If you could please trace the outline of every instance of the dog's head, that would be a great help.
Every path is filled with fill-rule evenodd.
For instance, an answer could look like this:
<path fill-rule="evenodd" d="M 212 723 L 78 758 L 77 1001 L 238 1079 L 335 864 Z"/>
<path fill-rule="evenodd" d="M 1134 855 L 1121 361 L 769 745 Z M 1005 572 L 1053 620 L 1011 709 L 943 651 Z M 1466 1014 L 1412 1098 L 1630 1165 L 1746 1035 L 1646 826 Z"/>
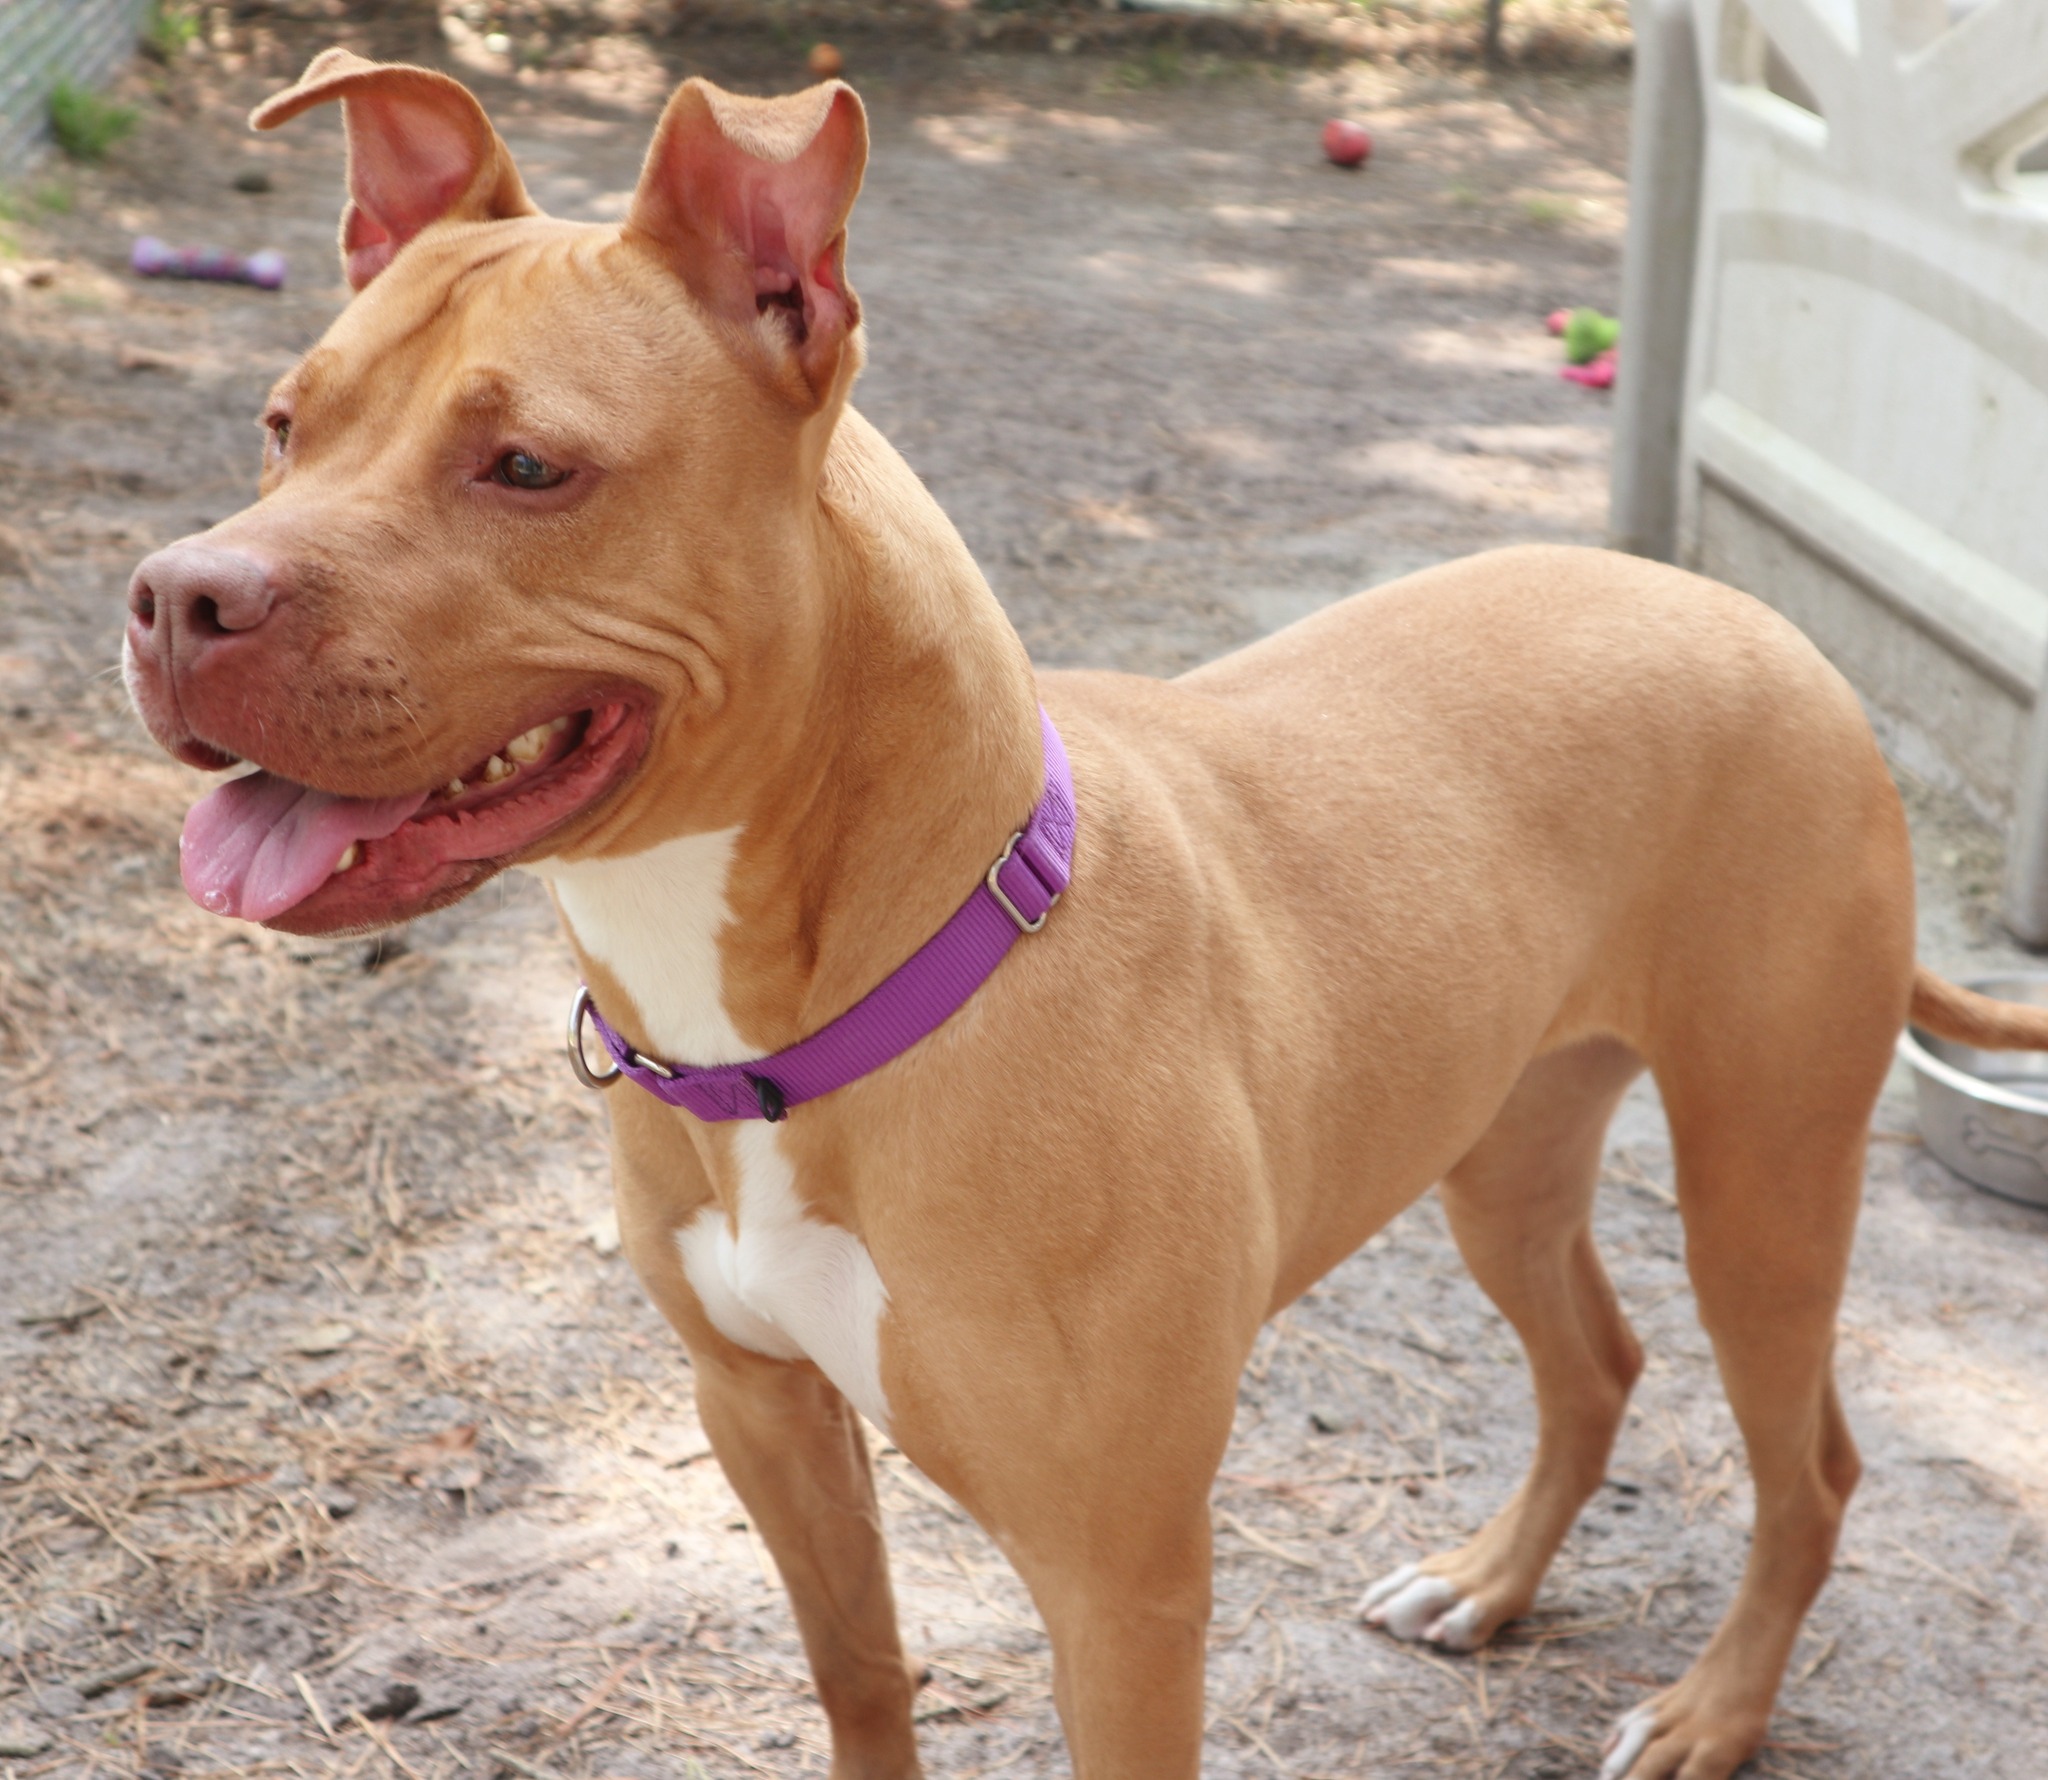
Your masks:
<path fill-rule="evenodd" d="M 636 847 L 668 830 L 718 824 L 716 764 L 747 747 L 719 718 L 744 702 L 750 738 L 777 732 L 777 701 L 802 697 L 805 660 L 829 648 L 830 615 L 805 607 L 817 555 L 834 547 L 815 500 L 829 440 L 859 363 L 859 309 L 844 275 L 845 225 L 866 161 L 866 121 L 854 93 L 835 81 L 780 100 L 744 99 L 693 79 L 667 105 L 623 226 L 569 225 L 538 214 L 503 143 L 468 90 L 438 72 L 368 62 L 335 48 L 253 115 L 267 129 L 329 100 L 345 107 L 349 193 L 340 246 L 354 301 L 269 398 L 260 500 L 235 518 L 152 554 L 133 575 L 124 667 L 136 708 L 163 747 L 196 767 L 258 766 L 194 807 L 182 841 L 185 884 L 206 907 L 303 933 L 378 927 L 454 901 L 506 865 L 555 853 Z"/>

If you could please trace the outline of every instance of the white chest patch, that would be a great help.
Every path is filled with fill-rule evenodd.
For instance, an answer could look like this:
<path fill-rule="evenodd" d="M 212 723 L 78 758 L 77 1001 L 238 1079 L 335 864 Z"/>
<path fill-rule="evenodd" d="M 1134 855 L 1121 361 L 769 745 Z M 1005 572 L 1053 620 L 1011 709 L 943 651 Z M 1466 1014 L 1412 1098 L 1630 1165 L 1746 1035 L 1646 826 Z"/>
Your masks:
<path fill-rule="evenodd" d="M 677 1235 L 686 1274 L 710 1318 L 731 1341 L 775 1357 L 812 1359 L 849 1401 L 881 1431 L 889 1432 L 889 1409 L 880 1379 L 879 1324 L 889 1298 L 866 1246 L 854 1233 L 808 1216 L 775 1126 L 749 1120 L 736 1126 L 734 1147 L 740 1170 L 736 1230 L 718 1206 L 708 1206 Z"/>
<path fill-rule="evenodd" d="M 889 1407 L 880 1381 L 879 1324 L 889 1298 L 865 1244 L 852 1232 L 810 1216 L 775 1126 L 748 1120 L 734 1125 L 733 1156 L 738 1172 L 732 1222 L 718 1205 L 705 1207 L 677 1236 L 686 1276 L 713 1325 L 734 1343 L 772 1358 L 812 1360 L 866 1418 L 887 1433 Z M 705 1065 L 745 1061 L 755 1054 L 738 1035 L 724 1003 L 717 939 L 732 916 L 725 888 L 738 828 L 678 838 L 629 858 L 568 863 L 542 862 L 531 869 L 549 883 L 579 943 L 627 988 L 656 1051 L 671 1059 Z"/>
<path fill-rule="evenodd" d="M 678 837 L 634 856 L 569 863 L 544 860 L 529 868 L 550 886 L 580 945 L 614 974 L 631 994 L 657 1053 L 701 1066 L 740 1062 L 753 1055 L 733 1026 L 723 1000 L 718 934 L 733 920 L 725 889 L 740 832 L 738 827 Z"/>

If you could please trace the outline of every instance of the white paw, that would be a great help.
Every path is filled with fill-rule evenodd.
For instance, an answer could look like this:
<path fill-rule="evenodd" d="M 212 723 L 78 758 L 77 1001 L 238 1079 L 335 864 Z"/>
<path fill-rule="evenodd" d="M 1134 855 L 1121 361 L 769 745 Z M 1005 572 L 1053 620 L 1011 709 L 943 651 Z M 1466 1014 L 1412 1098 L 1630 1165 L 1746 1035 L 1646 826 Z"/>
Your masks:
<path fill-rule="evenodd" d="M 1402 1566 L 1369 1585 L 1360 1601 L 1359 1610 L 1362 1617 L 1370 1616 L 1374 1609 L 1397 1593 L 1411 1580 L 1419 1574 L 1419 1566 L 1411 1563 Z"/>
<path fill-rule="evenodd" d="M 1426 1641 L 1452 1651 L 1469 1652 L 1478 1648 L 1481 1641 L 1479 1629 L 1482 1617 L 1481 1603 L 1474 1597 L 1462 1601 L 1424 1630 L 1423 1636 Z"/>
<path fill-rule="evenodd" d="M 1606 1757 L 1600 1770 L 1599 1780 L 1624 1780 L 1656 1729 L 1653 1708 L 1646 1704 L 1633 1709 L 1619 1720 L 1609 1737 Z"/>
<path fill-rule="evenodd" d="M 1406 1641 L 1426 1641 L 1461 1651 L 1476 1645 L 1479 1610 L 1477 1601 L 1460 1602 L 1457 1586 L 1445 1578 L 1423 1574 L 1416 1564 L 1405 1565 L 1370 1586 L 1360 1602 L 1360 1613 L 1365 1622 Z"/>

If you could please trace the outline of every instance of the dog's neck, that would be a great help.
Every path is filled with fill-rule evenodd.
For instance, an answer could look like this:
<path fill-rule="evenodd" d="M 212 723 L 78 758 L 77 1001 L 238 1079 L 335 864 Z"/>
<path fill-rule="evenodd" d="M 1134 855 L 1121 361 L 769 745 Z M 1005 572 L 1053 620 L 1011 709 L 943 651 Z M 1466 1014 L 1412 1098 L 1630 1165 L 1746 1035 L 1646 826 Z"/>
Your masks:
<path fill-rule="evenodd" d="M 851 409 L 841 415 L 799 560 L 813 583 L 797 592 L 815 619 L 789 677 L 749 706 L 748 731 L 722 749 L 721 775 L 742 783 L 725 821 L 630 851 L 536 868 L 551 886 L 600 1004 L 631 1041 L 658 1056 L 700 1065 L 739 1061 L 783 1047 L 817 1029 L 874 987 L 950 917 L 1033 806 L 1043 775 L 1032 673 L 1020 642 L 955 529 L 899 455 Z"/>

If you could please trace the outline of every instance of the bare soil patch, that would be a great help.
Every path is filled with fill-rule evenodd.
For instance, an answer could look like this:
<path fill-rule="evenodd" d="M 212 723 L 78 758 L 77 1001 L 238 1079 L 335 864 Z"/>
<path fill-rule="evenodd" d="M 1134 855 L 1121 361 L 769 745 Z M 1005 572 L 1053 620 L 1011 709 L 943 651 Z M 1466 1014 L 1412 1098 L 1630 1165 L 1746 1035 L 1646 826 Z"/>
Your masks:
<path fill-rule="evenodd" d="M 19 1776 L 822 1774 L 822 1727 L 778 1588 L 694 1421 L 689 1369 L 614 1250 L 597 1102 L 571 1084 L 555 1045 L 571 969 L 534 887 L 516 878 L 383 944 L 310 944 L 224 924 L 187 905 L 176 880 L 176 830 L 198 782 L 139 736 L 111 672 L 129 566 L 249 498 L 262 391 L 338 309 L 339 133 L 330 113 L 258 142 L 238 117 L 316 41 L 279 25 L 246 65 L 182 71 L 117 158 L 17 225 L 21 253 L 55 263 L 45 284 L 0 261 L 0 1496 L 0 1737 Z M 1627 90 L 1609 79 L 947 51 L 895 36 L 853 62 L 877 135 L 850 263 L 873 329 L 861 399 L 958 519 L 1039 660 L 1175 672 L 1368 582 L 1511 539 L 1599 540 L 1609 437 L 1602 399 L 1559 381 L 1540 317 L 1561 302 L 1615 303 Z M 1532 1620 L 1479 1659 L 1450 1662 L 1367 1634 L 1351 1611 L 1365 1579 L 1465 1534 L 1513 1488 L 1532 1433 L 1523 1364 L 1425 1201 L 1274 1324 L 1255 1354 L 1215 1506 L 1219 1554 L 1208 1771 L 1217 1775 L 1585 1776 L 1611 1718 L 1684 1667 L 1727 1601 L 1743 1557 L 1748 1486 L 1687 1290 L 1663 1126 L 1646 1090 L 1616 1125 L 1602 1238 L 1652 1360 L 1613 1467 Z M 1841 1348 L 1846 1396 L 1871 1469 L 1758 1771 L 1831 1780 L 2033 1773 L 2048 1729 L 2048 1224 L 1964 1188 L 1918 1152 L 1898 1098 L 1886 1102 Z M 1062 1773 L 1044 1640 L 1022 1590 L 982 1535 L 895 1453 L 879 1454 L 907 1635 L 932 1665 L 923 1744 L 937 1775 Z M 801 40 L 616 34 L 614 47 L 525 83 L 478 81 L 544 205 L 570 216 L 618 215 L 662 91 L 685 70 L 757 87 L 794 85 Z M 1987 915 L 1996 844 L 1940 798 L 1915 791 L 1932 960 L 1952 970 L 2003 957 Z M 288 251 L 287 292 L 136 283 L 121 270 L 134 232 Z M 1342 104 L 1381 138 L 1364 175 L 1324 167 L 1314 130 Z"/>

